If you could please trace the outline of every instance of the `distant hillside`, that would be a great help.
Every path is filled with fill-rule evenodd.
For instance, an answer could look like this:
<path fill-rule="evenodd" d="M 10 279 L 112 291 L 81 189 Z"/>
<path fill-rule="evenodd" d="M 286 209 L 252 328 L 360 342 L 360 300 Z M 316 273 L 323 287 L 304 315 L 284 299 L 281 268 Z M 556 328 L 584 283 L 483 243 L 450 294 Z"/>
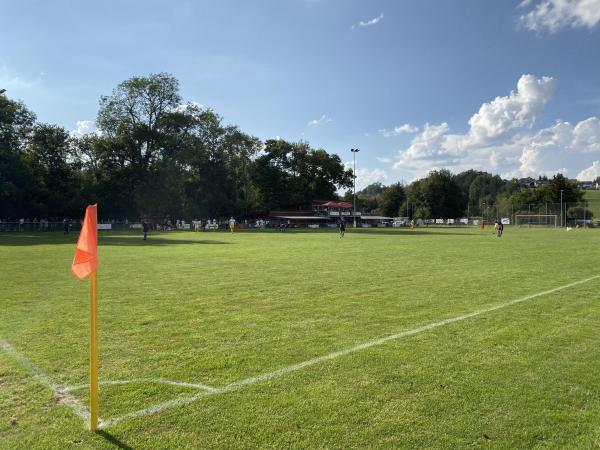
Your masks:
<path fill-rule="evenodd" d="M 600 190 L 584 190 L 585 196 L 584 195 L 585 200 L 589 201 L 589 209 L 593 212 L 595 220 L 600 219 Z"/>

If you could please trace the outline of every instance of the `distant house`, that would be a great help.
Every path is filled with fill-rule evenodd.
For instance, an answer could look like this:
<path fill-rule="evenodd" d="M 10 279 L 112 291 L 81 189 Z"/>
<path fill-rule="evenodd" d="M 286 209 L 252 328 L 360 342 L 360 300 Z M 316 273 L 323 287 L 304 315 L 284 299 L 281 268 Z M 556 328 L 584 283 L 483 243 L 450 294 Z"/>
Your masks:
<path fill-rule="evenodd" d="M 359 211 L 353 212 L 351 203 L 347 202 L 342 202 L 319 200 L 315 200 L 310 204 L 296 210 L 282 211 L 270 211 L 270 220 L 274 223 L 288 223 L 294 226 L 320 225 L 324 226 L 331 225 L 335 225 L 340 218 L 344 217 L 349 226 L 353 223 L 354 217 L 362 225 L 368 225 L 372 226 L 385 222 L 391 222 L 394 218 L 385 216 L 363 214 Z"/>
<path fill-rule="evenodd" d="M 517 184 L 520 186 L 531 187 L 535 187 L 537 179 L 536 181 L 534 178 L 528 177 L 523 177 L 525 178 L 520 178 L 516 180 Z"/>
<path fill-rule="evenodd" d="M 579 181 L 578 180 L 577 185 L 580 189 L 597 189 L 599 188 L 598 183 L 596 183 L 592 181 Z"/>

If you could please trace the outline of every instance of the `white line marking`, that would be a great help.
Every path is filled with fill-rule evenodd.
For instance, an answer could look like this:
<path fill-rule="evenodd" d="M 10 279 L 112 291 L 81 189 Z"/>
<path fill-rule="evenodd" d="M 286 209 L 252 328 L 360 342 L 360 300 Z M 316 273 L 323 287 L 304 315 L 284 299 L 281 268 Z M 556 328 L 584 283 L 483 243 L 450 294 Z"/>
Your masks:
<path fill-rule="evenodd" d="M 52 390 L 57 400 L 61 403 L 71 408 L 76 415 L 87 425 L 89 422 L 89 411 L 86 406 L 80 403 L 74 396 L 70 395 L 68 388 L 56 384 L 40 369 L 19 352 L 8 342 L 0 337 L 0 348 L 8 354 L 27 370 L 34 378 L 41 382 Z"/>
<path fill-rule="evenodd" d="M 600 278 L 600 274 L 584 279 L 534 294 L 529 295 L 493 306 L 405 331 L 377 339 L 299 363 L 271 372 L 241 380 L 219 388 L 215 388 L 211 391 L 202 392 L 190 397 L 175 399 L 114 418 L 105 420 L 99 427 L 104 428 L 132 418 L 140 417 L 194 402 L 206 396 L 231 392 L 256 383 L 281 377 L 292 372 L 346 355 L 380 345 L 392 340 L 400 339 L 467 319 L 504 308 L 542 296 L 550 294 Z"/>
<path fill-rule="evenodd" d="M 137 379 L 125 380 L 112 380 L 100 381 L 98 385 L 123 385 L 135 383 L 150 383 L 161 384 L 192 388 L 200 390 L 211 391 L 215 390 L 216 388 L 203 384 L 175 381 L 159 378 L 135 378 Z M 89 388 L 89 384 L 80 384 L 82 385 L 68 386 L 64 388 L 66 392 L 71 392 Z"/>

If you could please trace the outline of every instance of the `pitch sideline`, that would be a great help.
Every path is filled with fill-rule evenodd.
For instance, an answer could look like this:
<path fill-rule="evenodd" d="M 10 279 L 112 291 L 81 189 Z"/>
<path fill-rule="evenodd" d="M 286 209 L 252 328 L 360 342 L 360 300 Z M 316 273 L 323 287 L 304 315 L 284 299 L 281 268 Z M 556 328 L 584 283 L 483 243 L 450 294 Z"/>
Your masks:
<path fill-rule="evenodd" d="M 56 384 L 40 369 L 14 348 L 11 344 L 0 337 L 0 348 L 9 355 L 30 373 L 33 377 L 52 390 L 59 402 L 71 408 L 76 415 L 86 424 L 88 423 L 90 414 L 88 408 L 82 404 L 72 395 L 67 387 Z"/>

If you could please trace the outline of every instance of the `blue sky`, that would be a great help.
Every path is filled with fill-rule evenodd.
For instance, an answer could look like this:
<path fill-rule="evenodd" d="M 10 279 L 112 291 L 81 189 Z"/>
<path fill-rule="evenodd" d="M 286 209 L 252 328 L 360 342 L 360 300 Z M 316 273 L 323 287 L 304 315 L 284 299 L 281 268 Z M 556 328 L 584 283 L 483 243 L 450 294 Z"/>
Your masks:
<path fill-rule="evenodd" d="M 183 98 L 215 109 L 225 120 L 262 139 L 279 137 L 294 141 L 302 139 L 351 161 L 350 147 L 359 147 L 357 183 L 408 181 L 444 166 L 455 172 L 473 167 L 507 176 L 535 176 L 560 171 L 573 178 L 589 179 L 600 175 L 600 0 L 462 0 L 457 2 L 424 0 L 384 0 L 140 1 L 53 2 L 0 0 L 0 88 L 6 88 L 8 97 L 21 99 L 45 122 L 55 123 L 71 130 L 90 131 L 98 106 L 98 99 L 128 77 L 166 71 L 179 78 Z"/>

